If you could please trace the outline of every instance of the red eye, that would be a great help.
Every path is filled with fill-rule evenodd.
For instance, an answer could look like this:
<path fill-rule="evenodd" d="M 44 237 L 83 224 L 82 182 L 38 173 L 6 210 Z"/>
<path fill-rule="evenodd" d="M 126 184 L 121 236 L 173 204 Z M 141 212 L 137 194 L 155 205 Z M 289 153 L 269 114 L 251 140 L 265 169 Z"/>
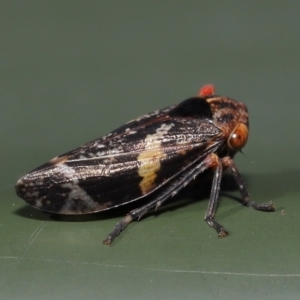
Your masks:
<path fill-rule="evenodd" d="M 247 141 L 248 137 L 248 128 L 244 123 L 240 123 L 235 129 L 232 133 L 228 140 L 228 146 L 233 150 L 239 150 L 244 147 Z"/>

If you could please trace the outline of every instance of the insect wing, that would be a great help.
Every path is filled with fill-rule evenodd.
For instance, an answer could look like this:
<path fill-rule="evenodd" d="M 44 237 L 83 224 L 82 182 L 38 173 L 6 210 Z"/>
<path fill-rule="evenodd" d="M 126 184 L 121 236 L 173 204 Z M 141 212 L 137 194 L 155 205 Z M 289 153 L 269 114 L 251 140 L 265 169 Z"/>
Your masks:
<path fill-rule="evenodd" d="M 103 137 L 53 159 L 48 163 L 36 169 L 19 180 L 19 194 L 26 201 L 37 208 L 50 212 L 65 214 L 79 214 L 97 212 L 131 202 L 149 194 L 167 183 L 193 164 L 200 160 L 208 154 L 217 150 L 222 142 L 222 132 L 208 118 L 185 116 L 181 116 L 176 110 L 181 104 L 136 119 Z"/>

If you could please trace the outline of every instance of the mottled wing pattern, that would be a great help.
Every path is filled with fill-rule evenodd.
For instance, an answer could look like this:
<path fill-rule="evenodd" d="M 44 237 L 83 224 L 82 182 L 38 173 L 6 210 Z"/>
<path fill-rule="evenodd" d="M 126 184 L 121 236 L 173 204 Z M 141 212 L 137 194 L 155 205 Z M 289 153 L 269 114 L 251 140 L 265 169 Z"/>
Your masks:
<path fill-rule="evenodd" d="M 122 205 L 148 195 L 180 174 L 190 166 L 198 162 L 209 153 L 216 151 L 222 142 L 222 133 L 209 118 L 209 111 L 205 111 L 205 103 L 200 101 L 200 107 L 195 110 L 195 103 L 199 103 L 199 98 L 191 98 L 177 105 L 143 116 L 128 123 L 113 131 L 109 134 L 53 159 L 49 162 L 20 179 L 19 186 L 24 187 L 24 193 L 23 198 L 32 205 L 45 211 L 64 214 L 79 214 L 96 212 Z"/>

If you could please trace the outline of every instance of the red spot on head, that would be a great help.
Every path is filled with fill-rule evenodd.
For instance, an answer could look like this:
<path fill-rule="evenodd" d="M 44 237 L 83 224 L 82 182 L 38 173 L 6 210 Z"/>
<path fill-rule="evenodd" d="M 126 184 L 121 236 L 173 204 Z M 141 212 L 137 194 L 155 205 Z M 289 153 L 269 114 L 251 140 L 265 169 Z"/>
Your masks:
<path fill-rule="evenodd" d="M 211 84 L 207 84 L 205 85 L 200 89 L 198 93 L 199 97 L 201 97 L 213 95 L 215 94 L 215 90 L 213 85 Z"/>

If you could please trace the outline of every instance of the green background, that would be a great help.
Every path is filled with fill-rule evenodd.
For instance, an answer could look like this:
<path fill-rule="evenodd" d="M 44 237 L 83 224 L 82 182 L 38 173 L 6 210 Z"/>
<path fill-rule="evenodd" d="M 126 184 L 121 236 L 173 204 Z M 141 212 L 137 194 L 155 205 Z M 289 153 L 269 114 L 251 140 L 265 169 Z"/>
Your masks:
<path fill-rule="evenodd" d="M 300 2 L 293 1 L 0 1 L 0 52 L 1 73 L 0 84 L 0 198 L 0 299 L 252 299 L 299 299 L 300 264 L 299 259 L 300 236 L 299 232 L 300 196 L 299 86 L 300 74 Z M 105 134 L 123 123 L 144 113 L 176 103 L 196 93 L 204 83 L 214 83 L 218 94 L 226 95 L 246 103 L 250 112 L 250 137 L 243 155 L 238 154 L 235 160 L 244 177 L 253 200 L 264 202 L 273 200 L 277 210 L 273 213 L 258 212 L 243 207 L 229 195 L 240 197 L 238 191 L 222 192 L 217 218 L 231 233 L 226 239 L 218 239 L 216 233 L 202 221 L 208 201 L 208 195 L 196 198 L 184 193 L 178 197 L 178 205 L 172 209 L 165 209 L 159 215 L 151 214 L 140 222 L 131 224 L 110 248 L 102 245 L 102 240 L 129 208 L 84 218 L 52 218 L 26 205 L 14 192 L 14 185 L 19 177 L 55 156 Z"/>

